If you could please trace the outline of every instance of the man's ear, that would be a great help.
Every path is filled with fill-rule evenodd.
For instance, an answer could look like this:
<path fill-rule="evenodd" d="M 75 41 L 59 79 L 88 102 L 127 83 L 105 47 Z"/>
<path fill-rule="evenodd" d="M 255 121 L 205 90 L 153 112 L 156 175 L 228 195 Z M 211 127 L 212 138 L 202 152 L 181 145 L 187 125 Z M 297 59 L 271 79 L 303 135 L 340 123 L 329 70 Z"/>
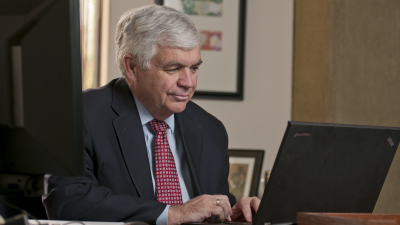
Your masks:
<path fill-rule="evenodd" d="M 138 70 L 138 65 L 137 65 L 133 56 L 129 54 L 126 54 L 123 59 L 123 63 L 124 65 L 127 78 L 134 81 L 135 79 L 136 81 L 136 77 Z"/>

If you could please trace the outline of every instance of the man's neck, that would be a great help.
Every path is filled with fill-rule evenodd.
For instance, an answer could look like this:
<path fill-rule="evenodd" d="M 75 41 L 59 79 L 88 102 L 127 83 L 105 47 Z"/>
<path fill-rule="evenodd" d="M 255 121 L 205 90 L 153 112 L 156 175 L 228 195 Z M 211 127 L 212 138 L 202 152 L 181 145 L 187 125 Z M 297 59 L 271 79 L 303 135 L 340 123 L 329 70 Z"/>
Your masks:
<path fill-rule="evenodd" d="M 166 121 L 169 125 L 171 127 L 173 126 L 174 122 L 173 114 L 172 114 L 168 117 L 162 120 L 161 120 L 158 118 L 154 117 L 154 115 L 150 113 L 150 111 L 141 103 L 139 99 L 137 99 L 135 95 L 132 92 L 137 109 L 139 113 L 139 116 L 143 125 L 154 119 L 156 119 L 162 121 Z"/>

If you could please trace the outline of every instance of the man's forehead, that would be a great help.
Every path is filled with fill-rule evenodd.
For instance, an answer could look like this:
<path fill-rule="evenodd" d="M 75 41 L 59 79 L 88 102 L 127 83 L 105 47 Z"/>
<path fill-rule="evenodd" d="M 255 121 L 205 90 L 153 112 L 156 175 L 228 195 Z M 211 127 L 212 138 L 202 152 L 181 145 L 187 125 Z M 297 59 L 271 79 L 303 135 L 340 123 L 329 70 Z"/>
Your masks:
<path fill-rule="evenodd" d="M 190 66 L 198 64 L 202 63 L 201 62 L 201 57 L 199 47 L 187 50 L 179 48 L 163 47 L 165 48 L 159 48 L 152 60 L 153 63 L 158 66 L 169 66 L 169 65 L 173 66 L 177 64 L 182 65 Z"/>

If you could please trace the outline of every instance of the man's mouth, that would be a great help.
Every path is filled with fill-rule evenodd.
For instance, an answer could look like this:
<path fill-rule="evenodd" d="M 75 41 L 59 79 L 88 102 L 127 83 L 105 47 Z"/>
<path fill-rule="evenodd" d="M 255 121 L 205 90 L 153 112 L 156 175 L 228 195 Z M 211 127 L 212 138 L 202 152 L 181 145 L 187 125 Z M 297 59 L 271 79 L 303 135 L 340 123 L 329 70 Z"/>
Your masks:
<path fill-rule="evenodd" d="M 174 95 L 175 97 L 176 98 L 183 101 L 187 100 L 189 97 L 189 95 Z"/>
<path fill-rule="evenodd" d="M 171 94 L 176 101 L 187 101 L 189 99 L 190 95 L 188 94 Z"/>

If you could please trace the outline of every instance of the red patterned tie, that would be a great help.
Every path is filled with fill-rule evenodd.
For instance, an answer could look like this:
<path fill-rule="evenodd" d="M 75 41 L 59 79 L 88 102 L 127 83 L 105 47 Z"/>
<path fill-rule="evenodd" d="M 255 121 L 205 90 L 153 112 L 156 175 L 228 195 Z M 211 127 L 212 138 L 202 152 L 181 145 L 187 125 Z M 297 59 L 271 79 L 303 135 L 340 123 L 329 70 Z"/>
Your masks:
<path fill-rule="evenodd" d="M 175 161 L 170 148 L 166 132 L 167 128 L 167 124 L 163 121 L 159 121 L 155 119 L 149 122 L 150 127 L 156 132 L 155 153 L 156 179 L 156 186 L 157 200 L 160 202 L 165 203 L 169 205 L 179 205 L 183 204 L 182 200 L 181 191 L 179 180 L 175 164 Z"/>

